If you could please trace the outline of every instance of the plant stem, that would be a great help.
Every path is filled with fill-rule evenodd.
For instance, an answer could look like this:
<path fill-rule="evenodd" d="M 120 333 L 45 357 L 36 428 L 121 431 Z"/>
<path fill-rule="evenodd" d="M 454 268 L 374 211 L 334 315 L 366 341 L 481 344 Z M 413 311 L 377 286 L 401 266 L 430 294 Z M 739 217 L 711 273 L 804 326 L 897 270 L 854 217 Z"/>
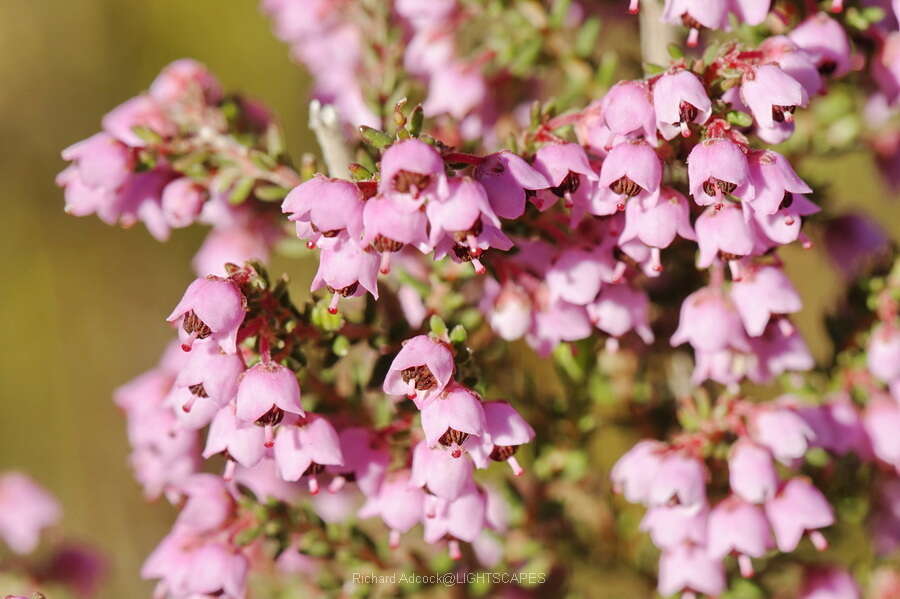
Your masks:
<path fill-rule="evenodd" d="M 677 28 L 662 21 L 663 8 L 659 0 L 642 0 L 640 4 L 640 15 L 639 19 L 641 51 L 642 59 L 645 64 L 668 65 L 670 61 L 670 57 L 668 53 L 668 46 L 673 43 L 678 43 L 678 33 Z"/>
<path fill-rule="evenodd" d="M 323 105 L 317 100 L 312 100 L 309 106 L 309 127 L 315 134 L 328 170 L 329 176 L 337 178 L 350 179 L 350 173 L 349 166 L 352 161 L 350 152 L 343 135 L 337 112 L 332 105 Z"/>

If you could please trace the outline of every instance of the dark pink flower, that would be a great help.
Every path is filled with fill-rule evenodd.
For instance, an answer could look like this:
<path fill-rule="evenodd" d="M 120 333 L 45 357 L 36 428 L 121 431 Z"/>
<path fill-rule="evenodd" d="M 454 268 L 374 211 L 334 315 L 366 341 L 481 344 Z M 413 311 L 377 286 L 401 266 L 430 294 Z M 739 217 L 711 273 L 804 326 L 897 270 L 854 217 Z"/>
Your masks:
<path fill-rule="evenodd" d="M 208 424 L 219 409 L 235 398 L 239 378 L 244 370 L 244 363 L 240 354 L 224 354 L 216 343 L 208 340 L 195 343 L 186 365 L 179 373 L 169 400 L 176 408 L 176 413 L 182 425 L 192 429 L 199 429 Z"/>
<path fill-rule="evenodd" d="M 793 114 L 797 107 L 802 107 L 808 105 L 808 98 L 805 88 L 795 79 L 786 73 L 778 66 L 771 64 L 766 64 L 758 67 L 750 73 L 745 74 L 740 90 L 742 100 L 750 110 L 756 122 L 763 128 L 771 128 L 777 123 L 789 123 L 793 121 Z"/>
<path fill-rule="evenodd" d="M 282 421 L 286 413 L 303 416 L 304 412 L 300 404 L 301 392 L 295 372 L 277 363 L 263 361 L 242 373 L 236 395 L 236 416 L 242 421 L 263 426 L 265 431 L 266 446 L 271 447 L 273 440 L 273 428 Z"/>
<path fill-rule="evenodd" d="M 389 544 L 393 549 L 399 546 L 401 534 L 406 532 L 423 520 L 424 512 L 425 493 L 422 489 L 411 484 L 409 472 L 404 470 L 390 473 L 386 478 L 377 495 L 369 497 L 359 512 L 359 517 L 364 518 L 379 516 L 390 530 Z"/>
<path fill-rule="evenodd" d="M 480 469 L 487 467 L 488 460 L 505 461 L 509 464 L 516 476 L 521 476 L 523 470 L 516 459 L 515 454 L 520 445 L 530 442 L 535 436 L 534 430 L 528 423 L 509 403 L 502 401 L 482 402 L 485 419 L 485 425 L 484 434 L 479 437 L 470 437 L 464 442 L 464 446 Z"/>
<path fill-rule="evenodd" d="M 103 129 L 108 133 L 126 145 L 133 147 L 144 147 L 147 143 L 133 131 L 135 127 L 142 127 L 148 129 L 164 138 L 173 136 L 176 131 L 176 126 L 165 113 L 163 107 L 156 99 L 148 95 L 139 95 L 124 102 L 105 115 L 102 120 Z"/>
<path fill-rule="evenodd" d="M 735 494 L 752 503 L 763 503 L 774 496 L 779 486 L 779 478 L 774 464 L 773 457 L 769 450 L 745 437 L 741 437 L 732 447 L 728 463 L 730 488 Z"/>
<path fill-rule="evenodd" d="M 710 513 L 708 524 L 708 551 L 713 558 L 722 559 L 734 552 L 737 556 L 741 574 L 745 577 L 753 576 L 754 571 L 751 559 L 763 557 L 768 550 L 774 546 L 774 542 L 765 513 L 760 506 L 747 502 L 736 496 L 730 496 L 716 505 Z"/>
<path fill-rule="evenodd" d="M 311 284 L 311 291 L 315 291 L 324 287 L 333 294 L 329 310 L 333 313 L 337 313 L 337 304 L 342 297 L 354 297 L 369 292 L 376 300 L 378 296 L 377 280 L 379 265 L 379 258 L 378 254 L 361 246 L 349 238 L 342 238 L 334 245 L 322 249 L 319 256 L 319 266 Z"/>
<path fill-rule="evenodd" d="M 338 466 L 334 465 L 327 466 L 326 471 L 336 476 L 329 486 L 329 492 L 336 492 L 342 488 L 347 481 L 354 481 L 365 496 L 370 497 L 376 494 L 383 480 L 390 462 L 390 455 L 383 444 L 370 429 L 359 427 L 350 427 L 340 431 L 338 436 L 344 463 Z"/>
<path fill-rule="evenodd" d="M 687 543 L 683 543 L 663 552 L 660 558 L 659 567 L 658 592 L 664 596 L 670 596 L 681 591 L 702 593 L 714 596 L 721 594 L 725 590 L 726 582 L 724 568 L 721 560 L 710 557 L 704 546 Z"/>
<path fill-rule="evenodd" d="M 452 381 L 442 393 L 433 398 L 421 408 L 421 421 L 427 443 L 431 447 L 442 445 L 449 448 L 455 457 L 462 455 L 462 445 L 469 436 L 482 436 L 485 431 L 485 415 L 480 398 L 472 390 Z"/>
<path fill-rule="evenodd" d="M 748 334 L 755 337 L 762 334 L 773 315 L 796 313 L 802 308 L 802 302 L 795 288 L 781 268 L 773 265 L 754 266 L 743 270 L 741 280 L 733 282 L 731 289 L 731 297 L 740 315 Z"/>
<path fill-rule="evenodd" d="M 279 427 L 274 446 L 274 455 L 281 477 L 288 481 L 296 481 L 304 476 L 308 476 L 308 486 L 311 494 L 318 494 L 319 487 L 316 475 L 321 472 L 328 466 L 343 466 L 344 460 L 338 435 L 328 420 L 316 414 L 308 414 L 295 421 L 286 422 Z"/>
<path fill-rule="evenodd" d="M 670 140 L 680 134 L 685 137 L 690 137 L 690 124 L 703 125 L 711 115 L 712 105 L 704 86 L 697 76 L 687 70 L 682 69 L 663 74 L 653 85 L 653 103 L 656 119 L 656 124 L 665 139 Z"/>
<path fill-rule="evenodd" d="M 451 380 L 455 369 L 455 365 L 452 352 L 446 344 L 427 335 L 419 335 L 404 342 L 402 348 L 391 364 L 383 385 L 384 392 L 393 395 L 406 395 L 415 400 L 419 407 L 425 405 L 429 399 L 441 393 Z"/>
<path fill-rule="evenodd" d="M 780 210 L 787 194 L 791 193 L 802 194 L 812 193 L 812 189 L 798 176 L 786 158 L 780 154 L 771 150 L 764 150 L 750 153 L 748 158 L 750 179 L 750 185 L 753 191 L 753 197 L 750 203 L 754 211 L 769 215 L 774 214 Z"/>
<path fill-rule="evenodd" d="M 446 502 L 458 498 L 463 492 L 475 483 L 472 476 L 474 467 L 471 459 L 453 457 L 450 451 L 443 447 L 430 448 L 425 441 L 421 441 L 414 448 L 412 454 L 412 466 L 410 483 L 425 490 L 433 496 L 426 496 L 426 517 L 434 517 L 437 511 L 441 511 L 446 506 Z M 440 501 L 429 501 L 434 498 Z"/>
<path fill-rule="evenodd" d="M 517 155 L 507 151 L 502 151 L 485 157 L 475 168 L 474 177 L 486 190 L 491 207 L 498 217 L 510 219 L 518 218 L 524 213 L 526 202 L 526 190 L 536 190 L 551 187 L 546 177 Z"/>
<path fill-rule="evenodd" d="M 621 81 L 612 87 L 603 98 L 600 105 L 600 112 L 603 122 L 612 134 L 622 136 L 643 136 L 648 143 L 655 146 L 657 142 L 656 129 L 656 118 L 651 98 L 650 89 L 645 81 Z"/>
<path fill-rule="evenodd" d="M 352 240 L 358 242 L 362 236 L 364 202 L 358 187 L 351 182 L 338 179 L 330 179 L 322 175 L 317 175 L 292 189 L 282 203 L 282 212 L 289 214 L 288 218 L 296 223 L 298 236 L 308 240 L 310 244 L 322 247 L 336 242 L 340 233 L 346 231 Z"/>
<path fill-rule="evenodd" d="M 745 154 L 734 142 L 720 138 L 712 138 L 695 145 L 688 158 L 688 171 L 691 195 L 697 204 L 703 206 L 714 204 L 722 204 L 726 195 L 733 195 L 740 198 L 746 198 L 749 194 L 749 168 Z"/>
<path fill-rule="evenodd" d="M 811 55 L 821 74 L 837 78 L 842 77 L 849 72 L 851 65 L 851 51 L 849 39 L 842 25 L 824 13 L 819 13 L 811 16 L 791 31 L 789 38 L 802 49 Z"/>
<path fill-rule="evenodd" d="M 409 204 L 408 211 L 417 208 L 424 200 L 446 195 L 446 180 L 444 163 L 439 153 L 431 146 L 416 139 L 409 139 L 394 144 L 385 151 L 381 160 L 381 177 L 379 185 L 379 192 L 387 197 L 404 200 Z"/>
<path fill-rule="evenodd" d="M 806 532 L 810 530 L 810 539 L 817 548 L 821 550 L 827 547 L 827 541 L 818 529 L 830 526 L 834 523 L 833 511 L 827 500 L 817 488 L 803 478 L 794 478 L 784 483 L 776 496 L 765 503 L 765 511 L 773 529 L 778 548 L 781 552 L 790 552 L 795 549 Z"/>

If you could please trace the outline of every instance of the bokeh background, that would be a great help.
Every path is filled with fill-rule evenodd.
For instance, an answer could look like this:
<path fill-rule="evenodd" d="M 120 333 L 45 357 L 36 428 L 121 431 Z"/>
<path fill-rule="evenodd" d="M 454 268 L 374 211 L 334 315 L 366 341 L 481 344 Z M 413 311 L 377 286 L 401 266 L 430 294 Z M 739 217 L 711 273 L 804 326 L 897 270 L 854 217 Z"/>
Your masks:
<path fill-rule="evenodd" d="M 189 55 L 207 64 L 228 90 L 239 90 L 266 103 L 284 126 L 292 154 L 315 150 L 305 125 L 307 77 L 288 57 L 287 49 L 270 34 L 269 24 L 254 0 L 5 0 L 0 3 L 0 200 L 4 209 L 0 253 L 5 258 L 0 297 L 0 327 L 6 338 L 0 358 L 0 469 L 20 468 L 27 470 L 63 501 L 65 536 L 93 544 L 109 555 L 111 571 L 102 598 L 149 597 L 151 585 L 138 579 L 140 564 L 169 527 L 174 512 L 162 503 L 147 505 L 129 472 L 123 419 L 111 403 L 111 390 L 153 364 L 171 334 L 162 321 L 191 278 L 189 260 L 203 236 L 202 230 L 176 231 L 168 244 L 158 244 L 140 226 L 131 232 L 108 227 L 93 217 L 78 219 L 63 214 L 61 194 L 52 181 L 61 168 L 60 149 L 97 131 L 102 114 L 147 86 L 164 64 Z M 861 208 L 876 215 L 896 240 L 900 237 L 897 198 L 891 196 L 863 154 L 804 165 L 804 173 L 829 186 L 835 208 Z M 798 281 L 808 309 L 799 322 L 817 358 L 826 359 L 830 350 L 820 322 L 821 315 L 838 300 L 839 286 L 820 251 L 791 249 L 784 254 L 792 277 Z M 301 280 L 309 269 L 281 261 Z M 608 465 L 618 456 L 608 455 L 597 462 Z"/>

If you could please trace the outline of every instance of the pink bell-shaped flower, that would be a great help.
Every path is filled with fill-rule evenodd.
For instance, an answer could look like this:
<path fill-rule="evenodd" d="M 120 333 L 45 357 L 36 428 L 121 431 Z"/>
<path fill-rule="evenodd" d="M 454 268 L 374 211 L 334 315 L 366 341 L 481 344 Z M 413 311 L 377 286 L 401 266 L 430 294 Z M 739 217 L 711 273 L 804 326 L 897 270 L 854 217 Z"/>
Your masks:
<path fill-rule="evenodd" d="M 811 55 L 821 75 L 838 78 L 842 77 L 850 71 L 851 65 L 851 49 L 849 40 L 842 25 L 824 13 L 821 12 L 810 17 L 791 31 L 789 35 L 790 39 L 806 52 Z"/>
<path fill-rule="evenodd" d="M 239 378 L 244 370 L 244 363 L 240 354 L 224 354 L 217 344 L 208 340 L 195 343 L 187 364 L 178 374 L 170 400 L 176 407 L 176 414 L 183 426 L 193 429 L 199 429 L 208 424 L 219 410 L 236 397 Z"/>
<path fill-rule="evenodd" d="M 896 468 L 900 468 L 900 435 L 896 434 L 900 424 L 900 405 L 892 399 L 885 396 L 879 396 L 871 400 L 867 405 L 863 421 L 866 430 L 871 441 L 873 450 L 877 458 Z"/>
<path fill-rule="evenodd" d="M 822 77 L 818 70 L 813 56 L 801 48 L 788 37 L 781 35 L 769 37 L 760 44 L 758 48 L 763 54 L 764 62 L 772 62 L 776 64 L 786 73 L 803 85 L 809 97 L 817 95 L 823 88 Z"/>
<path fill-rule="evenodd" d="M 771 0 L 731 0 L 730 10 L 737 16 L 738 20 L 748 25 L 755 26 L 761 24 L 765 19 L 768 14 L 771 7 Z"/>
<path fill-rule="evenodd" d="M 367 291 L 376 299 L 378 298 L 377 278 L 379 267 L 379 257 L 377 253 L 365 249 L 349 238 L 343 238 L 334 245 L 322 249 L 319 258 L 319 266 L 311 285 L 311 292 L 325 287 L 333 294 L 329 310 L 333 313 L 337 313 L 337 305 L 340 298 L 360 295 Z"/>
<path fill-rule="evenodd" d="M 173 228 L 182 228 L 193 224 L 201 212 L 203 206 L 209 195 L 203 188 L 188 177 L 181 177 L 166 184 L 162 191 L 161 198 L 161 206 L 163 215 L 168 225 Z"/>
<path fill-rule="evenodd" d="M 659 441 L 651 440 L 642 440 L 636 444 L 617 461 L 611 470 L 611 479 L 616 492 L 622 493 L 628 502 L 650 504 L 650 492 L 667 446 Z"/>
<path fill-rule="evenodd" d="M 524 213 L 526 202 L 526 190 L 537 190 L 551 187 L 546 177 L 520 157 L 508 151 L 502 151 L 485 157 L 475 168 L 474 177 L 486 189 L 491 207 L 500 218 L 514 219 L 519 218 Z"/>
<path fill-rule="evenodd" d="M 353 241 L 359 241 L 362 232 L 364 202 L 359 188 L 351 182 L 338 179 L 330 179 L 321 175 L 317 175 L 292 189 L 282 203 L 282 212 L 289 214 L 289 220 L 300 223 L 308 223 L 311 234 L 308 240 L 312 245 L 327 245 L 326 241 L 334 239 L 345 230 Z"/>
<path fill-rule="evenodd" d="M 371 244 L 372 248 L 381 255 L 380 271 L 386 275 L 390 270 L 390 255 L 397 252 L 407 245 L 412 245 L 424 252 L 430 247 L 426 231 L 428 222 L 424 212 L 417 210 L 409 210 L 402 201 L 386 196 L 377 196 L 366 201 L 363 213 L 364 231 L 364 245 Z"/>
<path fill-rule="evenodd" d="M 790 193 L 803 194 L 811 193 L 812 189 L 798 176 L 784 156 L 771 150 L 750 152 L 748 159 L 750 178 L 750 185 L 753 190 L 753 198 L 750 204 L 754 211 L 769 215 L 774 214 L 780 210 L 786 194 Z"/>
<path fill-rule="evenodd" d="M 176 521 L 175 527 L 186 527 L 197 532 L 210 532 L 219 529 L 233 516 L 235 509 L 235 503 L 229 491 L 226 483 L 221 477 L 206 473 L 198 473 L 187 479 L 181 489 L 187 498 Z"/>
<path fill-rule="evenodd" d="M 803 581 L 798 599 L 860 599 L 861 595 L 859 588 L 851 574 L 842 568 L 825 566 L 807 568 L 803 576 Z"/>
<path fill-rule="evenodd" d="M 233 479 L 236 465 L 239 464 L 246 468 L 252 468 L 262 459 L 266 452 L 266 445 L 265 433 L 262 427 L 249 423 L 237 418 L 235 404 L 231 403 L 220 410 L 212 420 L 203 453 L 203 457 L 207 459 L 218 453 L 224 453 L 227 461 L 223 478 L 227 481 Z"/>
<path fill-rule="evenodd" d="M 630 330 L 634 330 L 641 339 L 648 345 L 653 343 L 654 336 L 649 324 L 649 301 L 645 292 L 634 289 L 629 284 L 604 285 L 595 301 L 587 306 L 588 315 L 596 327 L 615 338 L 619 338 Z"/>
<path fill-rule="evenodd" d="M 482 402 L 485 419 L 485 427 L 484 434 L 479 437 L 469 437 L 463 445 L 479 468 L 487 467 L 488 460 L 499 461 L 507 461 L 516 476 L 520 476 L 524 472 L 514 455 L 520 446 L 531 441 L 535 435 L 533 428 L 524 419 L 509 403 L 502 401 Z"/>
<path fill-rule="evenodd" d="M 795 288 L 781 268 L 773 265 L 754 266 L 743 270 L 741 280 L 733 282 L 731 289 L 731 297 L 740 315 L 748 335 L 760 336 L 773 315 L 795 313 L 802 309 L 802 302 Z"/>
<path fill-rule="evenodd" d="M 630 141 L 626 140 L 613 147 L 602 164 L 597 193 L 592 200 L 591 212 L 595 214 L 612 214 L 625 208 L 627 200 L 636 196 L 652 204 L 656 204 L 662 175 L 662 165 L 655 151 L 645 141 Z"/>
<path fill-rule="evenodd" d="M 704 546 L 684 543 L 662 552 L 659 563 L 658 590 L 661 596 L 669 596 L 679 592 L 685 592 L 689 598 L 693 593 L 702 593 L 712 596 L 719 596 L 726 589 L 726 580 L 724 568 L 721 560 L 710 557 Z"/>
<path fill-rule="evenodd" d="M 342 466 L 344 462 L 338 434 L 328 420 L 316 414 L 308 414 L 293 422 L 286 422 L 279 428 L 274 445 L 274 455 L 281 477 L 287 481 L 296 481 L 307 475 L 309 492 L 314 495 L 320 491 L 316 475 L 322 472 L 328 466 Z"/>
<path fill-rule="evenodd" d="M 708 524 L 708 551 L 711 557 L 721 559 L 732 553 L 736 553 L 742 577 L 751 577 L 754 573 L 751 557 L 763 557 L 766 552 L 775 545 L 765 513 L 760 506 L 747 502 L 736 496 L 730 496 L 715 506 L 710 513 Z"/>
<path fill-rule="evenodd" d="M 732 446 L 728 462 L 729 474 L 729 481 L 732 492 L 751 503 L 762 503 L 772 498 L 778 490 L 779 478 L 774 463 L 772 455 L 769 450 L 743 436 Z"/>
<path fill-rule="evenodd" d="M 657 126 L 664 139 L 671 140 L 680 134 L 684 137 L 690 137 L 690 123 L 701 125 L 708 120 L 712 112 L 712 105 L 704 86 L 697 76 L 687 70 L 682 69 L 663 74 L 653 85 L 653 103 Z"/>
<path fill-rule="evenodd" d="M 581 146 L 573 143 L 551 143 L 543 146 L 537 150 L 534 165 L 535 169 L 545 177 L 549 184 L 548 192 L 553 198 L 557 197 L 564 198 L 568 206 L 575 202 L 576 194 L 585 196 L 587 189 L 600 178 L 590 164 L 586 154 Z M 539 210 L 545 210 L 549 205 L 544 206 L 538 205 Z"/>
<path fill-rule="evenodd" d="M 400 536 L 422 521 L 424 516 L 425 492 L 420 488 L 411 484 L 409 472 L 404 470 L 388 474 L 377 495 L 368 498 L 367 502 L 360 508 L 359 517 L 364 518 L 379 516 L 390 530 L 389 544 L 393 548 L 399 547 Z"/>
<path fill-rule="evenodd" d="M 707 525 L 709 510 L 705 505 L 699 509 L 695 506 L 672 505 L 651 507 L 646 513 L 640 524 L 640 529 L 649 533 L 654 545 L 662 549 L 674 548 L 684 543 L 692 543 L 704 546 L 707 542 Z"/>
<path fill-rule="evenodd" d="M 103 129 L 108 133 L 120 141 L 131 147 L 145 147 L 148 143 L 133 131 L 135 127 L 141 127 L 151 130 L 164 139 L 173 136 L 176 131 L 176 126 L 165 113 L 160 103 L 150 95 L 139 95 L 124 102 L 105 115 L 102 120 Z"/>
<path fill-rule="evenodd" d="M 449 503 L 443 511 L 438 513 L 432 518 L 425 518 L 424 540 L 431 545 L 447 538 L 450 555 L 455 561 L 462 557 L 458 541 L 473 542 L 483 530 L 485 526 L 486 503 L 484 494 L 474 484 L 469 487 L 467 492 Z"/>
<path fill-rule="evenodd" d="M 220 101 L 222 97 L 221 85 L 204 64 L 192 59 L 178 59 L 166 65 L 152 82 L 148 91 L 149 95 L 163 104 L 176 102 L 191 99 L 191 95 L 196 93 L 199 98 L 210 104 L 214 104 Z"/>
<path fill-rule="evenodd" d="M 671 345 L 676 346 L 688 341 L 695 349 L 706 352 L 715 352 L 729 347 L 744 351 L 749 351 L 749 346 L 737 311 L 722 290 L 714 287 L 705 287 L 689 295 L 682 304 L 678 328 L 671 338 Z"/>
<path fill-rule="evenodd" d="M 613 135 L 622 136 L 643 136 L 648 143 L 655 146 L 657 142 L 656 135 L 656 119 L 649 88 L 645 81 L 621 81 L 612 87 L 603 98 L 600 105 L 600 111 L 603 122 Z"/>
<path fill-rule="evenodd" d="M 690 223 L 690 207 L 686 198 L 673 188 L 662 187 L 658 201 L 650 202 L 643 198 L 627 203 L 625 211 L 625 225 L 619 238 L 620 244 L 636 239 L 651 248 L 651 267 L 656 271 L 662 271 L 660 250 L 671 245 L 677 235 L 685 239 L 696 240 L 696 235 Z"/>
<path fill-rule="evenodd" d="M 360 427 L 350 427 L 340 431 L 338 436 L 344 463 L 339 466 L 327 466 L 326 470 L 335 476 L 328 488 L 330 492 L 337 492 L 349 481 L 354 481 L 363 494 L 368 497 L 376 494 L 383 480 L 390 462 L 390 456 L 386 448 L 373 432 L 368 429 Z"/>
<path fill-rule="evenodd" d="M 728 24 L 727 15 L 729 6 L 727 0 L 666 0 L 663 14 L 663 18 L 667 23 L 680 24 L 690 29 L 687 45 L 692 47 L 697 45 L 699 40 L 699 32 L 701 28 L 716 29 L 725 29 Z"/>
<path fill-rule="evenodd" d="M 238 331 L 244 319 L 246 301 L 237 286 L 229 280 L 214 277 L 198 278 L 189 285 L 181 300 L 166 320 L 176 324 L 183 349 L 189 352 L 195 340 L 209 338 L 220 346 L 223 352 L 234 354 L 237 350 L 236 343 Z"/>
<path fill-rule="evenodd" d="M 706 484 L 709 474 L 702 460 L 678 451 L 671 451 L 663 456 L 660 462 L 650 488 L 649 499 L 650 505 L 654 506 L 675 504 L 699 509 L 706 504 Z"/>
<path fill-rule="evenodd" d="M 803 457 L 810 446 L 815 437 L 814 432 L 795 410 L 789 407 L 773 406 L 767 406 L 756 409 L 750 417 L 749 424 L 752 436 L 756 442 L 768 448 L 779 461 L 788 464 L 795 460 Z"/>
<path fill-rule="evenodd" d="M 416 139 L 408 139 L 394 144 L 385 151 L 380 162 L 381 178 L 379 184 L 379 192 L 386 197 L 404 200 L 409 204 L 408 210 L 416 209 L 424 200 L 444 195 L 446 191 L 446 181 L 444 163 L 439 153 L 431 146 Z"/>
<path fill-rule="evenodd" d="M 453 354 L 448 345 L 427 335 L 420 335 L 404 341 L 402 348 L 392 362 L 384 382 L 383 389 L 385 393 L 393 395 L 405 395 L 416 401 L 417 406 L 421 408 L 433 397 L 443 392 L 452 378 L 455 368 Z"/>
<path fill-rule="evenodd" d="M 593 301 L 604 282 L 611 283 L 620 279 L 624 273 L 625 264 L 615 260 L 611 253 L 600 248 L 592 249 L 573 248 L 564 250 L 546 273 L 546 282 L 549 289 L 551 300 L 561 299 L 576 305 L 586 305 Z"/>
<path fill-rule="evenodd" d="M 59 521 L 61 514 L 61 509 L 57 501 L 43 488 L 26 475 L 18 472 L 7 472 L 0 475 L 0 537 L 14 553 L 22 555 L 30 553 L 39 545 L 41 531 Z"/>
<path fill-rule="evenodd" d="M 303 416 L 304 412 L 300 403 L 301 391 L 294 372 L 278 363 L 270 362 L 260 362 L 243 373 L 238 386 L 236 398 L 236 414 L 239 419 L 245 422 L 258 424 L 264 427 L 267 447 L 271 447 L 273 442 L 273 428 L 282 421 L 286 413 Z"/>
<path fill-rule="evenodd" d="M 740 93 L 743 102 L 750 110 L 756 122 L 763 128 L 769 128 L 774 127 L 776 123 L 789 123 L 793 121 L 793 114 L 797 107 L 807 106 L 808 98 L 805 88 L 795 79 L 783 71 L 780 67 L 770 64 L 759 66 L 753 71 L 744 75 Z"/>
<path fill-rule="evenodd" d="M 870 371 L 873 375 L 885 383 L 891 383 L 900 379 L 900 328 L 891 322 L 876 327 L 872 332 L 867 347 L 867 364 Z"/>
<path fill-rule="evenodd" d="M 749 194 L 749 169 L 747 159 L 743 151 L 732 141 L 720 138 L 710 138 L 696 145 L 692 150 L 688 158 L 688 172 L 691 196 L 698 205 L 707 206 L 712 204 L 721 205 L 726 194 L 745 199 Z"/>
<path fill-rule="evenodd" d="M 446 502 L 454 500 L 475 483 L 472 476 L 473 470 L 473 463 L 470 459 L 453 457 L 449 451 L 442 447 L 430 448 L 426 442 L 422 441 L 413 448 L 411 477 L 410 483 L 427 491 L 432 496 L 426 496 L 426 517 L 434 517 L 436 513 L 445 507 Z M 434 498 L 438 501 L 428 501 Z"/>
<path fill-rule="evenodd" d="M 742 279 L 739 258 L 752 254 L 755 248 L 755 240 L 752 229 L 745 219 L 740 206 L 729 202 L 720 208 L 709 206 L 696 221 L 695 228 L 699 248 L 698 267 L 709 267 L 718 257 L 727 260 L 734 280 Z"/>
<path fill-rule="evenodd" d="M 469 436 L 482 436 L 485 431 L 485 415 L 480 398 L 472 390 L 452 381 L 443 393 L 432 399 L 421 408 L 421 421 L 427 443 L 432 448 L 439 444 L 449 448 L 454 458 L 462 455 L 462 445 Z"/>
<path fill-rule="evenodd" d="M 805 532 L 810 531 L 810 538 L 815 547 L 820 550 L 827 548 L 827 541 L 818 529 L 833 525 L 834 515 L 831 507 L 827 500 L 818 489 L 804 478 L 793 478 L 785 483 L 775 497 L 766 502 L 765 511 L 774 532 L 778 549 L 786 553 L 795 550 Z"/>

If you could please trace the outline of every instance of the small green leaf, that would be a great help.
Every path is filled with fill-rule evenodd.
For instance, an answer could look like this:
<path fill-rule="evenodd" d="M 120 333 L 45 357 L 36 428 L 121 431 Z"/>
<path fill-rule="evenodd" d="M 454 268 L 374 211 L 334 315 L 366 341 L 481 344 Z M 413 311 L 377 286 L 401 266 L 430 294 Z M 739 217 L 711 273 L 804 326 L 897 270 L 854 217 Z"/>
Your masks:
<path fill-rule="evenodd" d="M 254 192 L 255 197 L 263 201 L 272 202 L 279 201 L 285 198 L 289 191 L 289 190 L 277 185 L 264 185 L 256 188 Z"/>
<path fill-rule="evenodd" d="M 740 127 L 750 127 L 753 123 L 752 116 L 742 111 L 729 111 L 726 116 L 727 121 L 731 124 Z"/>
<path fill-rule="evenodd" d="M 132 132 L 143 141 L 152 145 L 156 145 L 162 142 L 163 138 L 158 133 L 147 127 L 139 125 L 132 126 Z"/>
<path fill-rule="evenodd" d="M 391 136 L 384 132 L 374 128 L 363 125 L 359 127 L 360 134 L 364 142 L 378 149 L 384 149 L 391 145 L 394 140 Z"/>
<path fill-rule="evenodd" d="M 583 58 L 590 56 L 596 47 L 601 27 L 601 23 L 599 19 L 595 17 L 591 17 L 585 21 L 576 34 L 574 42 L 574 50 L 577 55 Z"/>
<path fill-rule="evenodd" d="M 362 165 L 358 163 L 351 163 L 348 167 L 351 177 L 356 181 L 370 180 L 373 176 L 373 173 L 368 169 Z"/>
<path fill-rule="evenodd" d="M 677 60 L 683 58 L 684 54 L 682 49 L 679 45 L 674 43 L 670 43 L 667 47 L 668 55 L 673 59 Z"/>
<path fill-rule="evenodd" d="M 246 528 L 236 534 L 233 541 L 236 546 L 241 547 L 248 545 L 258 538 L 262 532 L 262 527 L 258 526 L 254 527 Z"/>
<path fill-rule="evenodd" d="M 267 171 L 275 169 L 277 166 L 277 162 L 269 155 L 263 152 L 256 150 L 250 150 L 249 155 L 250 160 L 259 168 Z"/>
<path fill-rule="evenodd" d="M 229 203 L 236 205 L 241 204 L 246 201 L 252 191 L 255 180 L 251 177 L 241 177 L 233 186 L 229 195 Z"/>
<path fill-rule="evenodd" d="M 407 129 L 412 137 L 418 137 L 421 132 L 424 120 L 424 112 L 421 105 L 417 105 L 412 112 L 409 119 L 409 123 Z"/>
<path fill-rule="evenodd" d="M 661 73 L 665 71 L 666 67 L 657 64 L 644 62 L 643 66 L 644 73 L 647 75 L 653 75 Z"/>
<path fill-rule="evenodd" d="M 350 342 L 346 337 L 342 335 L 338 335 L 334 340 L 332 344 L 332 350 L 334 354 L 340 357 L 343 357 L 347 355 L 351 346 Z"/>
<path fill-rule="evenodd" d="M 436 315 L 432 315 L 429 322 L 431 333 L 435 336 L 440 338 L 444 338 L 447 334 L 448 329 L 446 324 L 440 316 Z"/>
<path fill-rule="evenodd" d="M 465 327 L 461 325 L 456 325 L 452 330 L 449 337 L 451 342 L 455 344 L 460 344 L 465 342 L 468 335 L 467 331 Z"/>

